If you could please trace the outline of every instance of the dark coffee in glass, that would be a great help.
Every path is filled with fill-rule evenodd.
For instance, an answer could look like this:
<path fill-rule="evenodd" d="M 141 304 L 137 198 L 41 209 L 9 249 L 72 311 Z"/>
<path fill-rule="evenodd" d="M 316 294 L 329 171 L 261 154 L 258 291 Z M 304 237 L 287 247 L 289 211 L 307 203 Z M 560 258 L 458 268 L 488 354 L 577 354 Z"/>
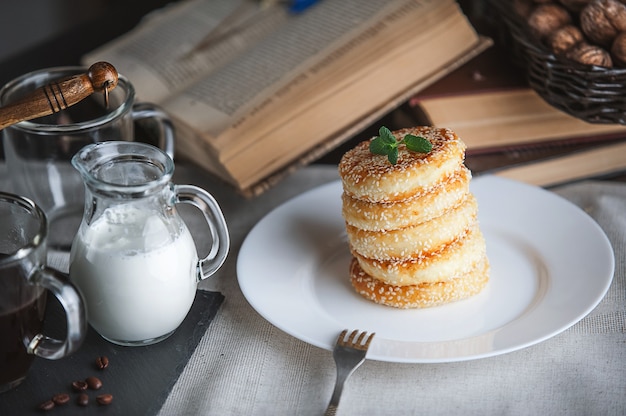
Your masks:
<path fill-rule="evenodd" d="M 75 351 L 83 341 L 87 328 L 86 312 L 82 297 L 75 287 L 70 283 L 67 276 L 46 266 L 48 224 L 44 213 L 32 200 L 12 194 L 0 192 L 0 393 L 9 390 L 22 382 L 27 375 L 35 356 L 51 359 L 59 359 Z M 66 338 L 59 340 L 44 335 L 42 331 L 46 299 L 48 291 L 54 295 L 64 307 L 67 331 Z"/>

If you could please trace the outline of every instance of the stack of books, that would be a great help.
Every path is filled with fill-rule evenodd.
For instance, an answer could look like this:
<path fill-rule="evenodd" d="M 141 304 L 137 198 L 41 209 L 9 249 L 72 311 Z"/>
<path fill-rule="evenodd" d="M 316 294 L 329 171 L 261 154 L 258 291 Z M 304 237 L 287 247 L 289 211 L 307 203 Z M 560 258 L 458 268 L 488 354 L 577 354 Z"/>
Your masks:
<path fill-rule="evenodd" d="M 436 125 L 453 129 L 468 145 L 466 164 L 476 174 L 491 173 L 541 186 L 549 186 L 584 178 L 604 176 L 626 172 L 626 127 L 618 124 L 592 124 L 569 115 L 551 106 L 526 85 L 524 72 L 506 59 L 506 53 L 496 45 L 450 74 L 420 92 L 409 101 L 409 110 L 413 119 L 410 123 Z"/>

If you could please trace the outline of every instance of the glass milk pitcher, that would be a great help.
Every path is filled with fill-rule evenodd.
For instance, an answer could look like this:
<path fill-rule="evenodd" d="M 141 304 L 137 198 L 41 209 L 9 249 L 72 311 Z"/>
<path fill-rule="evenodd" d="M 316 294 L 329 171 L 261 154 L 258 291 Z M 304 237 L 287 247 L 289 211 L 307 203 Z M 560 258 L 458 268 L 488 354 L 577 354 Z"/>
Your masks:
<path fill-rule="evenodd" d="M 197 282 L 214 274 L 225 261 L 229 247 L 229 237 L 222 211 L 215 200 L 206 190 L 190 185 L 175 185 L 170 182 L 174 169 L 174 163 L 168 155 L 156 147 L 142 143 L 110 141 L 86 146 L 73 157 L 72 164 L 80 173 L 86 186 L 85 207 L 81 224 L 72 244 L 70 256 L 70 279 L 81 291 L 85 299 L 89 322 L 100 335 L 114 343 L 127 346 L 152 344 L 167 338 L 181 324 L 193 304 Z M 192 237 L 175 207 L 176 203 L 188 203 L 200 209 L 209 226 L 212 244 L 209 254 L 200 260 Z"/>

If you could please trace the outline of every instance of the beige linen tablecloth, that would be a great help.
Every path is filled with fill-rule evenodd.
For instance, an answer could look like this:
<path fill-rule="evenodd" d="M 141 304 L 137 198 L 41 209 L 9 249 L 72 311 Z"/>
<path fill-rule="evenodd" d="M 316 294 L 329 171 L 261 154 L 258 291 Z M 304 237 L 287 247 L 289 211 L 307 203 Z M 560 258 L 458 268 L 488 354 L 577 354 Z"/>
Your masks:
<path fill-rule="evenodd" d="M 338 415 L 626 415 L 626 183 L 587 181 L 551 189 L 582 208 L 603 228 L 612 243 L 616 259 L 615 276 L 606 297 L 587 317 L 566 331 L 546 341 L 519 351 L 480 360 L 439 364 L 406 364 L 366 361 L 347 382 Z M 248 232 L 263 216 L 288 199 L 321 184 L 338 179 L 336 168 L 331 166 L 314 166 L 301 170 L 258 198 L 246 200 L 194 168 L 178 164 L 173 182 L 195 184 L 212 192 L 220 203 L 230 228 L 232 247 L 228 260 L 216 276 L 200 285 L 204 289 L 221 291 L 226 298 L 217 316 L 208 329 L 164 404 L 158 415 L 322 415 L 329 400 L 335 380 L 335 368 L 331 352 L 307 344 L 270 325 L 247 302 L 239 289 L 236 273 L 236 262 L 240 247 Z M 182 212 L 202 250 L 206 230 L 199 215 L 184 205 Z M 67 256 L 52 256 L 53 266 L 67 270 Z M 8 174 L 3 163 L 0 167 L 0 182 L 5 190 Z"/>
<path fill-rule="evenodd" d="M 613 282 L 604 300 L 583 320 L 564 332 L 544 342 L 519 351 L 480 360 L 438 364 L 406 364 L 366 361 L 347 382 L 338 415 L 626 415 L 626 289 L 625 285 L 626 205 L 626 184 L 588 181 L 555 188 L 555 192 L 580 206 L 600 224 L 612 242 L 616 257 L 616 270 Z M 335 368 L 331 352 L 307 344 L 277 329 L 262 318 L 245 300 L 237 283 L 236 262 L 241 244 L 254 224 L 279 204 L 306 190 L 338 178 L 335 166 L 315 166 L 303 169 L 256 199 L 247 200 L 212 182 L 208 177 L 189 167 L 178 165 L 174 182 L 196 184 L 213 192 L 224 210 L 232 238 L 232 249 L 225 265 L 214 278 L 201 284 L 202 288 L 221 291 L 225 296 L 225 301 L 162 408 L 160 415 L 322 415 L 329 400 L 335 379 Z"/>

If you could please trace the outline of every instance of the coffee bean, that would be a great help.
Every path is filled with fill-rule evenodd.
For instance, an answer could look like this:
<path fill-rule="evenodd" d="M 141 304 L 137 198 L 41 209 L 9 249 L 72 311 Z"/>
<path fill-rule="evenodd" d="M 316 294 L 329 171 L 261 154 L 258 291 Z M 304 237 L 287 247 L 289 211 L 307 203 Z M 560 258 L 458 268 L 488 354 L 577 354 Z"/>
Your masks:
<path fill-rule="evenodd" d="M 90 389 L 94 390 L 98 390 L 102 387 L 102 383 L 101 380 L 96 377 L 92 376 L 88 377 L 85 381 Z"/>
<path fill-rule="evenodd" d="M 111 394 L 101 394 L 103 395 L 98 395 L 96 398 L 97 403 L 100 405 L 108 405 L 112 403 L 113 397 Z"/>
<path fill-rule="evenodd" d="M 72 389 L 77 392 L 83 391 L 87 389 L 89 387 L 88 386 L 87 382 L 80 380 L 78 381 L 76 381 L 72 382 Z"/>
<path fill-rule="evenodd" d="M 88 405 L 89 401 L 89 396 L 85 393 L 81 393 L 77 398 L 76 402 L 79 406 L 83 406 L 84 407 Z"/>
<path fill-rule="evenodd" d="M 55 406 L 55 405 L 54 401 L 50 400 L 44 402 L 39 405 L 39 409 L 44 411 L 48 411 L 54 408 Z"/>
<path fill-rule="evenodd" d="M 109 364 L 109 360 L 108 357 L 104 356 L 101 356 L 96 359 L 96 366 L 99 370 L 103 370 L 107 368 Z"/>
<path fill-rule="evenodd" d="M 64 393 L 61 393 L 54 396 L 53 395 L 52 401 L 57 405 L 63 405 L 70 401 L 70 397 L 68 394 Z"/>

